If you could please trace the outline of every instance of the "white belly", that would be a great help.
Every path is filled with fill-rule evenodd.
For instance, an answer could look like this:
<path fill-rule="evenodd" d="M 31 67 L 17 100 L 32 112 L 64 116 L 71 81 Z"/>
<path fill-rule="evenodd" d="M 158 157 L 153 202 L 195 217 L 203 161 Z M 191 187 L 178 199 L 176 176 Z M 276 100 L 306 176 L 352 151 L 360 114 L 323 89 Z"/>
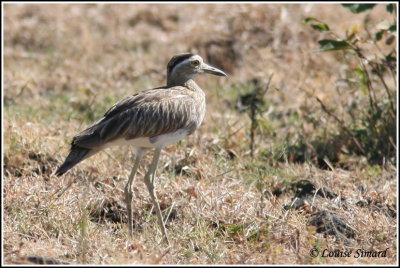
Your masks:
<path fill-rule="evenodd" d="M 109 142 L 104 145 L 102 149 L 104 149 L 112 146 L 123 145 L 129 145 L 133 146 L 137 148 L 148 148 L 146 149 L 155 148 L 163 148 L 169 145 L 176 143 L 180 140 L 186 137 L 188 132 L 184 128 L 174 132 L 164 134 L 151 138 L 147 137 L 143 137 L 127 140 L 123 138 L 117 139 L 113 141 Z"/>

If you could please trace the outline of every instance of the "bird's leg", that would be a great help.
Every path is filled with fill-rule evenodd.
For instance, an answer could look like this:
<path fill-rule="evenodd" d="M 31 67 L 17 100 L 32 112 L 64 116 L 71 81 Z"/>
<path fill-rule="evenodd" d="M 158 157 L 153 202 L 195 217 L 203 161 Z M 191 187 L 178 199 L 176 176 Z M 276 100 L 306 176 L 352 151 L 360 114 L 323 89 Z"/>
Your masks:
<path fill-rule="evenodd" d="M 133 195 L 132 186 L 133 180 L 134 182 L 135 175 L 139 167 L 144 152 L 142 150 L 138 150 L 136 154 L 136 157 L 134 167 L 133 167 L 128 180 L 125 187 L 125 198 L 128 215 L 128 217 L 129 237 L 132 238 L 133 234 L 133 228 L 132 209 L 131 204 Z"/>
<path fill-rule="evenodd" d="M 153 179 L 154 181 L 154 176 L 158 162 L 161 150 L 163 149 L 159 148 L 156 148 L 151 165 L 150 165 L 149 169 L 144 178 L 144 181 L 147 187 L 155 208 L 158 220 L 158 222 L 165 240 L 169 245 L 169 242 L 164 223 L 160 208 L 154 188 Z M 153 180 L 150 180 L 150 176 L 152 176 Z"/>

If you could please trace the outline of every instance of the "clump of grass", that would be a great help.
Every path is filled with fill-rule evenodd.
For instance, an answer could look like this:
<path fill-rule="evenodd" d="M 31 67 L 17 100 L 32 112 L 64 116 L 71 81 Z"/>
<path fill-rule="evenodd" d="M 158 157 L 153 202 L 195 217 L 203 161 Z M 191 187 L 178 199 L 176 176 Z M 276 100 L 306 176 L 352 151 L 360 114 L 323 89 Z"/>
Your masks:
<path fill-rule="evenodd" d="M 250 92 L 240 96 L 238 103 L 240 111 L 246 111 L 251 121 L 250 134 L 250 156 L 253 157 L 254 153 L 253 154 L 254 149 L 256 130 L 259 124 L 258 122 L 257 115 L 262 113 L 266 110 L 265 105 L 264 97 L 267 92 L 269 88 L 272 77 L 271 75 L 268 82 L 264 89 L 262 88 L 258 79 L 253 79 L 250 83 L 250 88 L 252 88 Z"/>

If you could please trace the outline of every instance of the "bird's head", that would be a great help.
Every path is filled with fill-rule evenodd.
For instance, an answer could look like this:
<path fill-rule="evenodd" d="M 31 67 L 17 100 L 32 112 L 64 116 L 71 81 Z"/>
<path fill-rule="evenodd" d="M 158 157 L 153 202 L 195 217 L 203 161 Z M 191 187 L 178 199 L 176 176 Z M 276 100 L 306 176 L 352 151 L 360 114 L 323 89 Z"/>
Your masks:
<path fill-rule="evenodd" d="M 204 62 L 201 56 L 195 54 L 187 53 L 179 54 L 172 57 L 167 66 L 167 81 L 168 85 L 178 84 L 183 83 L 190 79 L 192 79 L 199 74 L 207 73 L 219 76 L 227 76 L 223 71 L 209 65 Z"/>

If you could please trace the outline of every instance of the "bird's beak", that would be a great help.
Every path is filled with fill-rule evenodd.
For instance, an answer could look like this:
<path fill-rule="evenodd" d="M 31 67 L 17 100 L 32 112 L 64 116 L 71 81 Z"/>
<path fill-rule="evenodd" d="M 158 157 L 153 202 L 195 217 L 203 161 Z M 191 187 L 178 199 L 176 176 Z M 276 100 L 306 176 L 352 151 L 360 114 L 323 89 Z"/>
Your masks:
<path fill-rule="evenodd" d="M 201 67 L 202 70 L 207 73 L 219 76 L 227 76 L 224 72 L 220 70 L 205 63 L 203 63 Z"/>

